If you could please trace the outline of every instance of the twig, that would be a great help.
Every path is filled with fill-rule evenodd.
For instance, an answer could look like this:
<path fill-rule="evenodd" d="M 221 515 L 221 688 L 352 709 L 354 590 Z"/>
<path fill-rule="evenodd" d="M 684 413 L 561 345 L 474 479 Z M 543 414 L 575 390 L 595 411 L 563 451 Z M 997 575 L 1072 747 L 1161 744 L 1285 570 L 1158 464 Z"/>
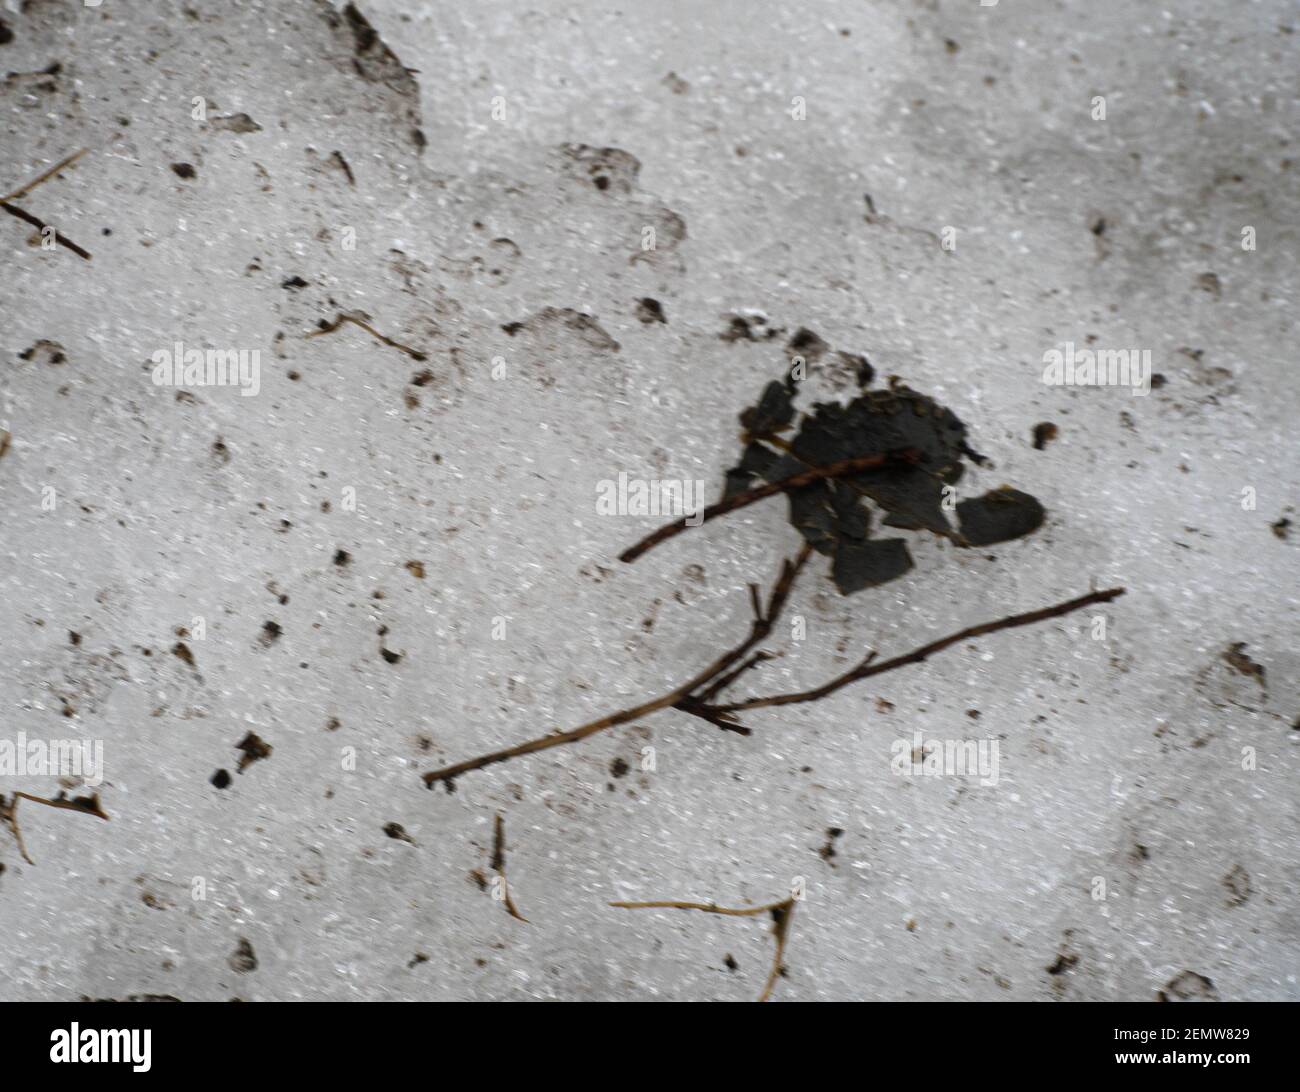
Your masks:
<path fill-rule="evenodd" d="M 914 465 L 920 460 L 920 452 L 912 447 L 898 451 L 855 457 L 824 466 L 813 467 L 792 476 L 745 491 L 705 508 L 697 525 L 780 493 L 793 491 L 823 479 L 848 477 L 870 470 L 897 465 Z M 622 562 L 630 563 L 660 543 L 692 526 L 683 520 L 659 528 L 619 555 Z"/>
<path fill-rule="evenodd" d="M 30 212 L 11 203 L 18 198 L 24 196 L 49 179 L 54 177 L 86 153 L 85 148 L 71 154 L 19 188 L 0 198 L 0 209 L 43 232 L 49 230 L 50 226 Z M 90 253 L 55 230 L 55 241 L 88 261 L 93 257 Z"/>
<path fill-rule="evenodd" d="M 777 448 L 802 465 L 810 469 L 818 468 L 818 464 L 810 462 L 797 453 L 792 444 L 774 433 L 757 433 L 746 436 L 749 441 L 760 440 Z M 930 528 L 931 532 L 947 539 L 958 547 L 968 547 L 969 543 L 959 531 L 948 530 L 944 531 Z M 841 482 L 864 499 L 874 501 L 874 497 L 870 490 L 860 485 L 851 478 L 840 478 Z M 910 464 L 945 485 L 944 478 L 922 465 L 918 461 Z"/>
<path fill-rule="evenodd" d="M 756 585 L 749 585 L 754 616 L 749 637 L 702 672 L 669 693 L 565 732 L 555 733 L 421 775 L 428 788 L 440 782 L 451 792 L 456 778 L 465 773 L 553 747 L 575 743 L 606 730 L 670 707 L 697 717 L 725 731 L 748 736 L 753 730 L 735 721 L 735 714 L 750 709 L 818 700 L 861 679 L 921 661 L 953 644 L 1001 630 L 1032 624 L 1117 598 L 1126 591 L 1122 587 L 1094 592 L 1063 603 L 973 626 L 878 664 L 874 650 L 858 666 L 812 690 L 754 698 L 728 704 L 711 704 L 711 699 L 746 670 L 769 657 L 761 652 L 733 672 L 732 668 L 769 635 L 788 598 L 795 579 L 812 552 L 806 543 L 794 562 L 786 560 L 765 609 Z"/>
<path fill-rule="evenodd" d="M 749 636 L 703 671 L 668 693 L 628 709 L 611 714 L 569 731 L 549 735 L 421 775 L 428 788 L 441 781 L 451 792 L 456 778 L 464 773 L 528 754 L 580 741 L 598 733 L 669 707 L 677 706 L 686 712 L 697 713 L 699 700 L 695 692 L 706 687 L 740 660 L 769 635 L 787 601 L 796 578 L 810 556 L 811 548 L 805 544 L 794 561 L 785 560 L 765 609 L 756 585 L 749 586 L 754 615 Z M 730 722 L 730 718 L 710 712 L 704 719 L 728 730 L 748 734 L 749 730 Z"/>
<path fill-rule="evenodd" d="M 359 327 L 381 342 L 402 352 L 417 361 L 427 361 L 427 354 L 400 343 L 381 333 L 367 322 L 352 315 L 339 312 L 331 322 L 322 324 L 320 328 L 305 335 L 308 339 L 335 332 L 345 323 L 350 323 Z"/>
<path fill-rule="evenodd" d="M 24 799 L 58 809 L 72 810 L 92 815 L 107 821 L 110 817 L 102 810 L 98 794 L 70 799 L 61 793 L 58 798 L 50 799 L 41 797 L 21 791 L 15 791 L 10 802 L 6 803 L 0 795 L 0 820 L 8 825 L 13 833 L 21 855 L 28 864 L 34 864 L 27 852 L 17 820 L 16 813 L 19 800 Z"/>
<path fill-rule="evenodd" d="M 933 654 L 960 642 L 1005 629 L 1028 625 L 1067 614 L 1091 605 L 1110 601 L 1125 593 L 1124 587 L 1095 592 L 1052 606 L 969 627 L 923 646 L 908 653 L 877 663 L 873 662 L 877 653 L 873 651 L 856 667 L 816 688 L 804 691 L 751 699 L 718 706 L 706 706 L 707 711 L 722 716 L 749 709 L 819 700 L 841 688 L 862 679 L 908 665 L 921 662 Z"/>
<path fill-rule="evenodd" d="M 496 813 L 494 827 L 494 837 L 491 866 L 500 878 L 505 906 L 510 915 L 523 923 L 529 922 L 518 910 L 509 891 L 509 886 L 506 878 L 504 821 L 502 814 Z"/>
<path fill-rule="evenodd" d="M 0 203 L 7 203 L 22 197 L 75 162 L 85 154 L 87 150 L 83 148 L 71 154 L 26 184 L 0 198 Z"/>
<path fill-rule="evenodd" d="M 775 948 L 773 964 L 763 990 L 758 999 L 760 1003 L 768 1000 L 783 969 L 782 962 L 797 900 L 791 897 L 784 900 L 752 908 L 735 908 L 721 907 L 713 903 L 701 903 L 671 900 L 662 900 L 639 902 L 616 901 L 608 903 L 612 907 L 629 909 L 662 908 L 695 910 L 729 916 L 755 916 L 769 911 L 773 918 L 772 930 L 775 940 Z"/>
<path fill-rule="evenodd" d="M 774 654 L 761 650 L 752 655 L 745 661 L 731 671 L 715 680 L 709 687 L 701 692 L 699 696 L 700 700 L 706 703 L 731 686 L 741 675 L 766 661 L 774 658 Z"/>
<path fill-rule="evenodd" d="M 43 232 L 50 228 L 48 224 L 24 209 L 6 202 L 0 202 L 0 209 L 25 222 Z M 54 237 L 57 244 L 62 245 L 87 261 L 92 260 L 92 255 L 86 250 L 63 235 L 55 229 Z"/>

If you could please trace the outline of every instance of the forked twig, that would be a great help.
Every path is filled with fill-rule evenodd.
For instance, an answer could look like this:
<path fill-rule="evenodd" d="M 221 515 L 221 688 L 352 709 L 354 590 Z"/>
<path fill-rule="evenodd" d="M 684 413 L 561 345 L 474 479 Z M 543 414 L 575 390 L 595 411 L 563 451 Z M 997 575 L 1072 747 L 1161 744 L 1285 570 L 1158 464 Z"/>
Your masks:
<path fill-rule="evenodd" d="M 102 809 L 98 794 L 69 799 L 62 793 L 56 798 L 52 799 L 41 797 L 21 791 L 15 791 L 12 795 L 11 801 L 7 802 L 0 795 L 0 820 L 10 827 L 23 859 L 29 864 L 35 864 L 27 852 L 16 817 L 17 807 L 21 798 L 53 808 L 71 810 L 92 815 L 107 821 L 109 817 Z"/>
<path fill-rule="evenodd" d="M 818 700 L 853 682 L 918 662 L 954 644 L 1000 630 L 1032 624 L 1117 598 L 1126 590 L 1117 588 L 1093 592 L 1060 604 L 972 626 L 897 657 L 876 664 L 874 650 L 859 665 L 815 689 L 715 705 L 713 699 L 742 674 L 770 656 L 762 651 L 745 660 L 749 653 L 769 635 L 787 600 L 797 575 L 810 557 L 811 549 L 806 543 L 795 561 L 785 561 L 766 608 L 756 585 L 749 585 L 754 616 L 750 636 L 703 671 L 669 693 L 565 732 L 555 733 L 423 774 L 422 779 L 429 789 L 439 782 L 453 792 L 455 779 L 462 774 L 528 754 L 579 741 L 606 730 L 670 707 L 689 713 L 721 729 L 741 735 L 750 735 L 752 730 L 735 720 L 735 714 L 744 710 Z"/>
<path fill-rule="evenodd" d="M 805 545 L 794 561 L 785 560 L 766 607 L 762 606 L 757 586 L 750 585 L 751 602 L 755 613 L 749 636 L 703 671 L 668 693 L 628 709 L 611 714 L 569 731 L 548 735 L 421 775 L 428 788 L 441 781 L 451 792 L 456 778 L 464 773 L 528 754 L 579 741 L 606 730 L 669 707 L 678 707 L 729 731 L 748 734 L 750 730 L 734 723 L 731 718 L 701 711 L 696 691 L 708 686 L 718 676 L 726 672 L 769 635 L 788 598 L 798 574 L 810 556 L 811 548 Z"/>
<path fill-rule="evenodd" d="M 752 698 L 730 704 L 705 706 L 707 711 L 722 716 L 745 710 L 819 700 L 844 687 L 865 678 L 926 660 L 931 655 L 960 642 L 1005 629 L 1028 625 L 1067 614 L 1091 605 L 1110 601 L 1125 593 L 1124 587 L 1095 592 L 1052 606 L 972 626 L 894 658 L 876 663 L 874 650 L 856 667 L 820 686 L 809 690 L 765 697 Z"/>
<path fill-rule="evenodd" d="M 356 325 L 384 344 L 397 349 L 417 361 L 427 361 L 427 354 L 400 343 L 381 333 L 367 322 L 352 315 L 340 312 L 332 321 L 322 324 L 319 329 L 309 332 L 304 336 L 308 339 L 325 335 L 336 331 L 345 323 Z"/>
<path fill-rule="evenodd" d="M 823 466 L 816 466 L 786 478 L 744 491 L 705 508 L 697 525 L 681 520 L 662 526 L 619 555 L 621 562 L 630 563 L 660 543 L 687 529 L 775 495 L 799 489 L 819 480 L 849 477 L 870 470 L 899 465 L 914 465 L 920 460 L 920 452 L 912 447 L 898 451 L 854 457 Z"/>
<path fill-rule="evenodd" d="M 617 901 L 608 903 L 612 907 L 630 909 L 687 909 L 729 916 L 755 916 L 769 911 L 773 918 L 772 930 L 775 941 L 775 948 L 773 964 L 762 992 L 758 999 L 760 1003 L 769 1000 L 776 982 L 783 970 L 783 958 L 797 900 L 792 896 L 787 899 L 757 907 L 741 908 L 721 907 L 713 903 L 704 903 L 670 900 L 660 900 L 639 902 Z"/>

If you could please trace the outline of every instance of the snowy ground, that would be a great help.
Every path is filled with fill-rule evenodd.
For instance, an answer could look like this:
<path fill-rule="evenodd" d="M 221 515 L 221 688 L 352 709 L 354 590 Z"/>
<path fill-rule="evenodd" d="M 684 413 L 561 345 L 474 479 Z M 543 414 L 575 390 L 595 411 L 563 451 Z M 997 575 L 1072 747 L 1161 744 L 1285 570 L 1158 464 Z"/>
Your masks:
<path fill-rule="evenodd" d="M 9 2 L 0 5 L 0 190 L 13 190 L 80 147 L 84 158 L 15 202 L 94 255 L 43 249 L 30 224 L 0 216 L 0 705 L 4 738 L 102 741 L 106 821 L 24 803 L 18 813 L 32 866 L 0 828 L 0 999 L 754 999 L 772 961 L 766 919 L 609 908 L 608 900 L 676 898 L 745 906 L 802 890 L 775 999 L 1300 999 L 1298 790 L 1300 469 L 1292 314 L 1297 304 L 1296 11 L 1289 2 L 824 0 L 364 2 L 355 16 L 320 1 Z M 816 561 L 790 603 L 807 634 L 742 686 L 768 691 L 813 685 L 874 649 L 893 655 L 970 624 L 1120 584 L 1128 594 L 1103 609 L 981 639 L 816 703 L 754 712 L 746 739 L 670 710 L 580 743 L 463 776 L 454 795 L 423 788 L 420 772 L 615 711 L 670 689 L 744 634 L 749 580 L 767 583 L 798 542 L 777 499 L 673 540 L 629 567 L 616 556 L 659 520 L 596 514 L 596 483 L 619 476 L 720 481 L 738 454 L 735 415 L 788 366 L 783 344 L 801 326 L 951 406 L 992 461 L 961 489 L 1012 483 L 1042 498 L 1050 518 L 1036 536 L 983 551 L 912 537 L 916 570 L 879 590 L 841 598 Z M 1043 384 L 1043 354 L 1065 345 L 1147 349 L 1164 384 L 1147 394 Z M 261 352 L 260 392 L 154 385 L 153 354 L 184 346 Z M 895 776 L 891 743 L 926 737 L 999 741 L 999 779 Z M 510 889 L 526 924 L 491 897 L 492 818 L 504 816 Z M 359 313 L 422 362 L 352 326 L 305 339 L 339 312 Z M 732 315 L 757 311 L 783 335 L 727 340 Z M 57 793 L 57 778 L 0 773 L 0 792 Z M 272 752 L 236 771 L 250 731 Z M 1035 451 L 1030 430 L 1048 420 L 1060 438 Z"/>

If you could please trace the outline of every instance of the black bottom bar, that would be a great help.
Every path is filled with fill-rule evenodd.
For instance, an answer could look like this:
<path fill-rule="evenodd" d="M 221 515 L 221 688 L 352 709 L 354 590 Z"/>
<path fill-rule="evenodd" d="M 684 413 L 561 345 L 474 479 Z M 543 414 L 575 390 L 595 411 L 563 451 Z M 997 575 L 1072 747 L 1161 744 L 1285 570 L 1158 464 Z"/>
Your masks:
<path fill-rule="evenodd" d="M 336 1081 L 350 1075 L 378 1077 L 404 1056 L 413 1062 L 443 1049 L 483 1061 L 501 1078 L 514 1062 L 531 1076 L 560 1061 L 543 1019 L 459 1016 L 449 1043 L 446 1016 L 419 1005 L 320 1005 L 104 1003 L 8 1005 L 3 1012 L 6 1083 L 13 1088 L 25 1077 L 93 1079 L 108 1069 L 129 1078 L 194 1076 L 196 1063 L 219 1064 L 230 1074 L 264 1069 L 268 1062 L 291 1068 L 296 1084 L 318 1075 Z M 1253 1077 L 1281 1074 L 1292 1053 L 1294 1008 L 1273 1004 L 1102 1004 L 909 1005 L 877 1004 L 862 1012 L 848 1048 L 858 1073 L 871 1074 L 873 1065 L 921 1064 L 926 1073 L 978 1069 L 999 1075 L 1091 1074 L 1123 1070 L 1144 1071 L 1146 1076 L 1200 1069 L 1224 1080 L 1243 1070 Z M 682 1031 L 658 1042 L 654 1021 L 638 1032 L 638 1021 L 622 1017 L 620 1023 L 638 1041 L 636 1071 L 644 1079 L 681 1077 L 686 1042 Z M 714 1027 L 700 1045 L 713 1049 L 689 1051 L 692 1076 L 699 1080 L 701 1054 L 716 1056 L 723 1069 L 743 1071 L 748 1037 L 728 1046 Z M 816 1053 L 788 1016 L 782 1019 L 782 1054 L 810 1062 L 828 1046 L 824 1036 Z M 518 1041 L 504 1060 L 499 1049 L 507 1038 Z M 482 1026 L 481 1043 L 459 1026 Z M 771 1005 L 747 1019 L 772 1020 Z M 568 1039 L 565 1054 L 589 1052 Z M 568 1058 L 568 1069 L 596 1061 Z M 513 1024 L 538 1030 L 506 1031 Z M 606 1053 L 593 1043 L 590 1054 Z M 537 1040 L 535 1053 L 525 1044 Z"/>

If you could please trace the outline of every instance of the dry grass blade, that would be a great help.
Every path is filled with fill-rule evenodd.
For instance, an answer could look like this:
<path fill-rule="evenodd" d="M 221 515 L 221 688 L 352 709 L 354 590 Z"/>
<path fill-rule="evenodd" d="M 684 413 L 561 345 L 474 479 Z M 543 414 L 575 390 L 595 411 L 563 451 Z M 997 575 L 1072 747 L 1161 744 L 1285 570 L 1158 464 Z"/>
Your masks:
<path fill-rule="evenodd" d="M 61 793 L 59 797 L 53 799 L 41 797 L 21 791 L 15 791 L 10 801 L 6 802 L 3 796 L 0 796 L 0 821 L 9 826 L 24 860 L 29 864 L 35 864 L 26 851 L 16 814 L 19 801 L 24 799 L 56 809 L 71 810 L 91 815 L 107 821 L 109 817 L 102 809 L 98 794 L 69 799 Z"/>
<path fill-rule="evenodd" d="M 10 202 L 26 195 L 40 185 L 80 159 L 89 150 L 83 148 L 71 154 L 24 185 L 0 198 L 0 204 Z"/>
<path fill-rule="evenodd" d="M 309 339 L 336 332 L 343 324 L 348 323 L 359 327 L 384 344 L 399 350 L 416 361 L 427 361 L 427 354 L 400 343 L 381 333 L 366 321 L 345 313 L 338 313 L 334 320 L 322 324 L 320 328 L 303 336 Z"/>
<path fill-rule="evenodd" d="M 491 867 L 500 878 L 502 895 L 506 908 L 511 916 L 526 924 L 529 920 L 521 914 L 514 902 L 509 890 L 506 874 L 504 820 L 501 814 L 497 812 L 494 823 L 494 838 Z"/>
<path fill-rule="evenodd" d="M 773 964 L 758 1001 L 763 1002 L 769 999 L 777 981 L 783 971 L 783 961 L 796 903 L 795 898 L 791 897 L 784 900 L 756 907 L 735 908 L 723 907 L 716 904 L 671 900 L 659 900 L 638 902 L 616 901 L 608 903 L 611 907 L 629 909 L 677 909 L 692 910 L 728 916 L 740 916 L 747 917 L 770 913 L 773 919 L 772 929 L 775 945 Z"/>

